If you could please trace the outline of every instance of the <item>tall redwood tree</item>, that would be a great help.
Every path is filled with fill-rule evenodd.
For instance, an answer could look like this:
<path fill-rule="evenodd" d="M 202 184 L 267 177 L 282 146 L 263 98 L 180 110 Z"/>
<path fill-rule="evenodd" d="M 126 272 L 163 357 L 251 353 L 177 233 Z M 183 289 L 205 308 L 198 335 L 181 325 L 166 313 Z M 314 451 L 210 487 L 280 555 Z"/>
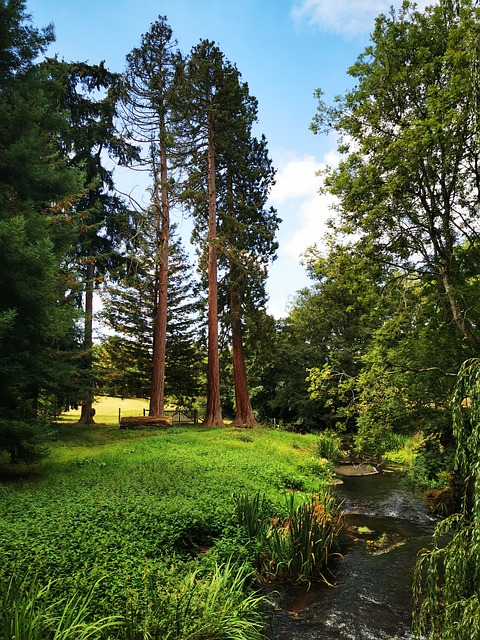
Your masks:
<path fill-rule="evenodd" d="M 180 60 L 178 52 L 173 49 L 176 45 L 165 17 L 159 17 L 142 38 L 140 46 L 134 49 L 127 57 L 127 68 L 125 79 L 124 119 L 129 132 L 144 149 L 148 150 L 142 162 L 142 167 L 150 172 L 153 181 L 151 206 L 143 213 L 147 216 L 154 215 L 156 232 L 155 263 L 155 306 L 153 330 L 153 358 L 149 413 L 151 417 L 163 416 L 165 404 L 165 370 L 167 327 L 170 215 L 170 193 L 169 184 L 171 163 L 169 161 L 172 145 L 170 126 L 172 85 L 176 66 Z"/>

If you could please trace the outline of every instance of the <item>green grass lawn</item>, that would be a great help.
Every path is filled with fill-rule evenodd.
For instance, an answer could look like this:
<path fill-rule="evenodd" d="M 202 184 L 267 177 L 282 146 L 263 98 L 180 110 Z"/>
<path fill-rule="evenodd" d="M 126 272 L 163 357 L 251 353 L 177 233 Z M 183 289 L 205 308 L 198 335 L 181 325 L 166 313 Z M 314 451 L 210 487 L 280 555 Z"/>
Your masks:
<path fill-rule="evenodd" d="M 124 399 L 113 397 L 97 397 L 94 404 L 94 408 L 96 409 L 95 422 L 99 424 L 119 425 L 119 410 L 122 416 L 143 416 L 143 410 L 149 408 L 149 402 L 147 399 L 129 398 Z M 60 418 L 60 423 L 73 423 L 77 422 L 80 416 L 80 409 L 76 410 L 72 409 L 67 412 L 63 413 Z"/>
<path fill-rule="evenodd" d="M 102 399 L 97 405 L 96 425 L 75 425 L 72 411 L 60 420 L 58 435 L 46 460 L 22 480 L 2 475 L 7 481 L 0 485 L 0 578 L 14 572 L 21 577 L 34 569 L 41 584 L 54 579 L 60 594 L 74 590 L 86 593 L 97 580 L 102 579 L 101 593 L 94 600 L 96 612 L 123 615 L 128 611 L 142 621 L 139 627 L 147 628 L 153 600 L 147 592 L 154 577 L 156 591 L 165 589 L 176 598 L 190 576 L 195 574 L 200 582 L 213 574 L 212 563 L 228 564 L 232 558 L 255 569 L 254 548 L 235 521 L 233 495 L 263 493 L 269 518 L 285 512 L 286 498 L 294 489 L 300 501 L 325 489 L 329 467 L 316 456 L 316 436 L 295 434 L 273 429 L 210 429 L 199 426 L 172 427 L 162 431 L 125 431 L 118 428 L 118 405 L 131 415 L 142 414 L 145 401 L 135 400 Z M 127 640 L 148 638 L 151 629 L 143 635 L 129 635 Z"/>

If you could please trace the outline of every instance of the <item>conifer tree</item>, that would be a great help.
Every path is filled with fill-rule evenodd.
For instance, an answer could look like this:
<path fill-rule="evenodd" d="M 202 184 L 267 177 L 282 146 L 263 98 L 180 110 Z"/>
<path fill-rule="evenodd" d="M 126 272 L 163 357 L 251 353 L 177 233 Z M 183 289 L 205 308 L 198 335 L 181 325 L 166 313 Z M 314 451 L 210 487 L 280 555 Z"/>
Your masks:
<path fill-rule="evenodd" d="M 176 66 L 180 61 L 179 53 L 173 49 L 176 45 L 165 17 L 160 17 L 142 37 L 141 44 L 127 56 L 127 69 L 125 74 L 124 111 L 124 120 L 129 132 L 147 151 L 142 163 L 150 172 L 153 183 L 151 191 L 152 205 L 146 212 L 155 218 L 157 240 L 155 246 L 155 272 L 156 310 L 153 331 L 153 361 L 150 397 L 150 416 L 164 416 L 165 392 L 165 369 L 168 303 L 168 276 L 170 217 L 170 177 L 172 140 L 170 129 L 172 84 Z"/>
<path fill-rule="evenodd" d="M 265 287 L 269 264 L 274 258 L 278 245 L 275 236 L 280 221 L 274 210 L 265 208 L 274 175 L 264 136 L 259 140 L 251 137 L 251 119 L 239 119 L 239 129 L 224 151 L 222 159 L 225 165 L 226 185 L 220 212 L 221 223 L 220 232 L 222 248 L 220 262 L 226 272 L 221 286 L 226 289 L 225 319 L 230 323 L 236 413 L 234 421 L 235 426 L 254 426 L 256 422 L 251 404 L 246 371 L 243 339 L 245 315 L 254 316 L 265 306 L 267 299 Z M 256 116 L 256 104 L 253 100 L 255 108 L 252 114 Z"/>
<path fill-rule="evenodd" d="M 217 225 L 217 168 L 218 150 L 221 146 L 222 136 L 226 134 L 235 116 L 233 111 L 230 92 L 232 88 L 238 86 L 238 71 L 227 61 L 214 43 L 204 40 L 192 49 L 184 75 L 177 81 L 178 115 L 183 127 L 183 134 L 188 170 L 182 196 L 191 207 L 195 221 L 195 237 L 201 241 L 206 265 L 208 288 L 208 352 L 207 375 L 207 404 L 204 426 L 223 426 L 220 392 L 220 385 L 218 309 L 218 248 Z"/>
<path fill-rule="evenodd" d="M 67 63 L 50 58 L 44 66 L 55 84 L 58 108 L 66 114 L 66 125 L 62 133 L 62 145 L 72 165 L 84 168 L 85 180 L 82 196 L 73 202 L 72 212 L 77 226 L 77 236 L 76 245 L 66 258 L 75 265 L 84 299 L 83 311 L 84 317 L 82 372 L 79 381 L 79 389 L 81 400 L 81 416 L 79 422 L 89 424 L 93 422 L 92 410 L 95 383 L 92 368 L 93 326 L 93 303 L 94 291 L 108 274 L 112 273 L 121 258 L 121 241 L 130 235 L 130 213 L 123 198 L 116 193 L 112 169 L 106 169 L 105 153 L 118 162 L 125 163 L 136 156 L 136 149 L 124 140 L 116 129 L 118 75 L 108 71 L 103 64 Z M 96 98 L 99 91 L 103 97 Z"/>
<path fill-rule="evenodd" d="M 104 298 L 103 319 L 108 328 L 115 332 L 103 344 L 101 353 L 107 364 L 99 362 L 108 389 L 116 395 L 145 397 L 150 393 L 153 362 L 153 329 L 157 315 L 155 252 L 152 246 L 155 242 L 156 232 L 154 223 L 149 230 L 144 227 L 137 237 L 125 273 L 118 283 L 107 288 Z M 166 354 L 165 363 L 165 392 L 178 406 L 185 407 L 191 405 L 198 395 L 200 387 L 200 372 L 203 354 L 198 345 L 198 303 L 195 283 L 187 256 L 173 228 L 169 234 L 175 238 L 170 247 Z"/>
<path fill-rule="evenodd" d="M 251 427 L 255 422 L 249 396 L 243 349 L 242 326 L 245 309 L 264 304 L 266 299 L 265 284 L 267 263 L 273 258 L 277 246 L 274 237 L 279 221 L 274 212 L 264 210 L 274 173 L 268 156 L 265 139 L 258 140 L 252 137 L 252 126 L 257 117 L 257 102 L 250 94 L 237 69 L 227 61 L 214 43 L 203 41 L 192 50 L 186 73 L 186 96 L 194 96 L 191 106 L 187 106 L 183 115 L 190 152 L 189 165 L 184 196 L 191 206 L 195 220 L 194 238 L 200 246 L 201 264 L 207 265 L 209 329 L 208 348 L 209 357 L 206 425 L 221 426 L 220 379 L 218 355 L 218 330 L 219 310 L 218 281 L 221 276 L 221 311 L 230 325 L 237 413 L 235 423 Z"/>
<path fill-rule="evenodd" d="M 71 355 L 75 340 L 74 312 L 69 293 L 69 285 L 61 268 L 64 254 L 75 237 L 70 215 L 71 201 L 81 191 L 82 174 L 70 166 L 60 144 L 64 120 L 52 99 L 52 83 L 43 70 L 36 62 L 53 38 L 53 27 L 42 30 L 33 27 L 22 0 L 0 0 L 0 7 L 0 175 L 0 449 L 9 452 L 12 461 L 32 462 L 41 454 L 44 431 L 40 413 L 47 419 L 55 407 L 49 407 L 50 399 L 61 398 L 67 393 L 74 371 Z"/>

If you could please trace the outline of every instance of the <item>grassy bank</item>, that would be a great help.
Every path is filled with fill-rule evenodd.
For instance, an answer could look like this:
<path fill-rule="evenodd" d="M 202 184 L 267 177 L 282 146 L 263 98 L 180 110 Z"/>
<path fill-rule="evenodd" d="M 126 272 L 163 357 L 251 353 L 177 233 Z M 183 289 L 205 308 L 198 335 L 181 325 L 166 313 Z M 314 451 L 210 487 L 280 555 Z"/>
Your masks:
<path fill-rule="evenodd" d="M 10 482 L 5 474 L 0 489 L 0 547 L 2 551 L 1 573 L 4 581 L 12 574 L 18 577 L 16 589 L 25 592 L 21 578 L 35 574 L 40 588 L 52 581 L 48 588 L 49 598 L 58 600 L 68 594 L 85 598 L 86 617 L 120 616 L 122 626 L 114 631 L 108 627 L 92 637 L 126 638 L 136 640 L 151 638 L 204 638 L 259 638 L 259 603 L 247 595 L 262 567 L 267 567 L 272 577 L 289 562 L 285 558 L 268 560 L 265 540 L 283 536 L 279 527 L 262 541 L 252 538 L 236 513 L 234 496 L 262 496 L 262 517 L 283 523 L 302 502 L 308 503 L 313 494 L 324 494 L 329 465 L 317 456 L 317 438 L 313 435 L 298 435 L 276 430 L 205 429 L 201 427 L 176 427 L 160 432 L 121 432 L 114 423 L 80 426 L 63 419 L 49 458 L 30 475 Z M 223 635 L 216 635 L 203 619 L 220 621 L 222 607 L 240 620 L 252 622 L 247 634 L 227 633 L 227 623 L 222 621 Z M 204 594 L 217 591 L 216 605 Z M 173 625 L 177 630 L 169 637 L 165 631 Z M 296 497 L 292 506 L 292 489 Z"/>

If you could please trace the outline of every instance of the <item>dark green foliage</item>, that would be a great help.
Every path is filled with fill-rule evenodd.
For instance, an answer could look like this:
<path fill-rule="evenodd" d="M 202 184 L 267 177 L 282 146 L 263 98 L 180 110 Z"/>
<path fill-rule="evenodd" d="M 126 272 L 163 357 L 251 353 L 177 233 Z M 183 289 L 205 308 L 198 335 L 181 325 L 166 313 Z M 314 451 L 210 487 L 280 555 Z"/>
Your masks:
<path fill-rule="evenodd" d="M 47 453 L 46 444 L 53 438 L 54 432 L 49 422 L 42 417 L 19 420 L 9 416 L 6 418 L 0 418 L 0 451 L 4 452 L 8 454 L 12 463 L 20 463 L 33 464 L 39 462 Z"/>
<path fill-rule="evenodd" d="M 52 29 L 40 32 L 31 25 L 22 2 L 1 2 L 0 9 L 6 17 L 0 29 L 7 30 L 0 46 L 0 57 L 5 68 L 0 80 L 0 130 L 2 141 L 0 153 L 0 254 L 2 258 L 0 268 L 0 418 L 3 427 L 1 448 L 17 460 L 35 461 L 41 452 L 40 442 L 45 431 L 41 423 L 36 422 L 39 411 L 55 405 L 55 397 L 61 402 L 71 392 L 75 368 L 75 317 L 70 292 L 71 285 L 61 267 L 65 254 L 75 237 L 70 215 L 70 198 L 81 191 L 81 173 L 71 167 L 61 148 L 61 133 L 65 122 L 52 97 L 52 84 L 46 72 L 33 62 L 52 39 Z M 31 435 L 31 441 L 22 443 L 20 439 Z M 7 428 L 10 419 L 14 424 Z"/>
<path fill-rule="evenodd" d="M 258 409 L 260 418 L 271 421 L 275 419 L 299 432 L 305 432 L 320 428 L 323 424 L 324 414 L 321 403 L 310 398 L 308 390 L 307 370 L 317 364 L 321 357 L 318 353 L 317 338 L 313 344 L 302 328 L 296 326 L 295 319 L 277 322 L 277 333 L 273 336 L 267 336 L 270 353 L 270 357 L 261 362 L 262 366 L 258 374 L 256 389 L 254 391 L 255 404 Z M 320 334 L 316 334 L 320 340 Z"/>
<path fill-rule="evenodd" d="M 150 237 L 146 228 L 142 237 L 136 245 L 134 254 L 129 259 L 127 270 L 116 286 L 109 286 L 106 291 L 103 319 L 106 325 L 117 334 L 106 339 L 99 351 L 99 374 L 103 380 L 103 390 L 110 394 L 125 397 L 148 397 L 150 392 L 153 342 L 153 324 L 155 291 Z M 199 339 L 198 304 L 196 290 L 187 256 L 178 238 L 175 238 L 170 247 L 167 328 L 166 371 L 165 389 L 167 396 L 180 406 L 190 406 L 201 390 L 201 372 L 204 355 Z"/>
<path fill-rule="evenodd" d="M 138 157 L 137 150 L 120 135 L 116 128 L 117 108 L 118 76 L 108 71 L 103 64 L 71 63 L 60 62 L 56 58 L 47 60 L 44 64 L 44 69 L 51 77 L 56 108 L 65 115 L 61 139 L 63 153 L 68 155 L 71 166 L 81 168 L 84 173 L 83 189 L 79 197 L 72 198 L 71 211 L 76 233 L 74 242 L 64 257 L 64 264 L 69 266 L 72 277 L 76 279 L 76 300 L 83 313 L 82 357 L 78 362 L 80 373 L 77 379 L 77 398 L 85 407 L 81 420 L 90 421 L 89 407 L 93 400 L 95 380 L 92 370 L 93 324 L 93 296 L 107 275 L 111 275 L 122 260 L 122 243 L 132 234 L 130 212 L 123 198 L 114 190 L 113 169 L 106 169 L 105 153 L 121 165 Z"/>
<path fill-rule="evenodd" d="M 52 24 L 41 30 L 34 27 L 31 23 L 26 8 L 26 0 L 1 0 L 0 5 L 0 79 L 8 81 L 29 70 L 33 61 L 46 50 L 47 46 L 54 40 L 54 32 Z"/>
<path fill-rule="evenodd" d="M 413 490 L 427 490 L 431 488 L 437 488 L 442 489 L 451 484 L 454 464 L 455 446 L 450 442 L 447 447 L 442 442 L 441 434 L 431 433 L 424 438 L 421 443 L 416 449 L 411 468 L 407 478 L 407 482 Z"/>

